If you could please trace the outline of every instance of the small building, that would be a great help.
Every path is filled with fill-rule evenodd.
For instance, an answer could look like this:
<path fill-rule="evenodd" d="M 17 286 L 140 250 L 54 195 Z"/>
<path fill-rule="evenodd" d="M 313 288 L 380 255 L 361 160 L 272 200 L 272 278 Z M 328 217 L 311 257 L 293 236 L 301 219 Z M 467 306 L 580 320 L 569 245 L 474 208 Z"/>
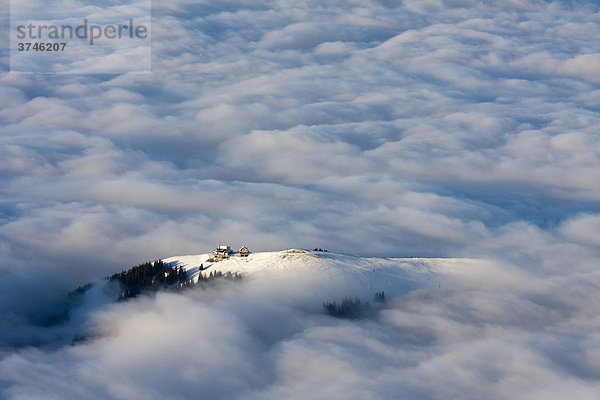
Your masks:
<path fill-rule="evenodd" d="M 232 252 L 230 246 L 226 245 L 220 245 L 220 243 L 214 251 L 213 249 L 212 257 L 215 261 L 219 261 L 224 260 L 229 258 Z"/>
<path fill-rule="evenodd" d="M 241 257 L 248 257 L 249 253 L 249 249 L 245 246 L 243 246 L 239 249 L 238 254 Z"/>

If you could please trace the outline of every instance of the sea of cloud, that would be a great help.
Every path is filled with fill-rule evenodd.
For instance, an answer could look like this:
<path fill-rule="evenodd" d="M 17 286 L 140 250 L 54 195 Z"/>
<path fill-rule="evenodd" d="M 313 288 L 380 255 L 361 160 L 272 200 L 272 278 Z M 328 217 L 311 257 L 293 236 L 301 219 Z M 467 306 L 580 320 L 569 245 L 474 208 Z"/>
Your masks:
<path fill-rule="evenodd" d="M 598 398 L 600 383 L 598 260 L 600 253 L 600 8 L 595 1 L 475 0 L 382 1 L 178 1 L 153 1 L 153 73 L 144 75 L 28 75 L 9 73 L 8 50 L 0 51 L 0 306 L 0 387 L 5 398 L 297 398 L 526 399 Z M 444 280 L 445 290 L 420 290 L 398 298 L 372 319 L 356 322 L 333 320 L 314 310 L 312 284 L 248 283 L 244 289 L 213 293 L 167 294 L 115 306 L 89 317 L 90 341 L 74 347 L 46 348 L 62 333 L 39 325 L 70 289 L 149 259 L 209 251 L 218 240 L 261 250 L 314 246 L 352 254 L 386 256 L 481 256 L 502 267 Z M 4 22 L 9 7 L 3 0 Z"/>

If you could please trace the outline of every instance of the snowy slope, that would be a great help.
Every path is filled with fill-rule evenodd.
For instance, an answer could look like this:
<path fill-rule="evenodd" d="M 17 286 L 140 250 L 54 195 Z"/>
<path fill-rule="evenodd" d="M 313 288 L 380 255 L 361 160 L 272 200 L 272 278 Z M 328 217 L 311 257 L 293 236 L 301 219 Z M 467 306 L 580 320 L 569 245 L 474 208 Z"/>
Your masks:
<path fill-rule="evenodd" d="M 310 304 L 320 304 L 324 301 L 339 301 L 346 297 L 358 297 L 367 301 L 373 298 L 375 292 L 384 291 L 388 299 L 416 289 L 447 284 L 449 275 L 461 275 L 461 280 L 468 276 L 481 276 L 486 273 L 481 268 L 480 260 L 461 258 L 371 258 L 324 252 L 320 252 L 297 249 L 279 251 L 252 253 L 247 257 L 232 256 L 227 260 L 216 262 L 208 262 L 209 254 L 174 256 L 162 260 L 174 268 L 182 266 L 186 271 L 188 276 L 194 283 L 198 280 L 200 264 L 204 267 L 203 274 L 208 275 L 211 271 L 238 273 L 243 276 L 242 282 L 251 284 L 243 287 L 250 287 L 265 298 L 275 295 L 279 298 L 309 299 Z M 105 280 L 93 283 L 69 306 L 69 320 L 65 327 L 74 331 L 78 335 L 90 315 L 116 301 L 122 291 L 116 283 Z"/>
<path fill-rule="evenodd" d="M 195 283 L 198 278 L 200 264 L 204 267 L 203 273 L 208 274 L 212 271 L 239 273 L 252 279 L 257 279 L 267 274 L 289 275 L 290 280 L 302 275 L 311 275 L 327 281 L 338 281 L 339 287 L 347 289 L 347 295 L 370 293 L 383 290 L 391 296 L 424 286 L 437 285 L 436 277 L 440 274 L 452 274 L 462 272 L 476 261 L 472 259 L 458 258 L 369 258 L 325 252 L 316 252 L 298 249 L 280 251 L 252 253 L 246 258 L 233 255 L 230 259 L 217 262 L 208 262 L 209 254 L 179 256 L 170 257 L 162 260 L 174 267 L 183 267 Z"/>

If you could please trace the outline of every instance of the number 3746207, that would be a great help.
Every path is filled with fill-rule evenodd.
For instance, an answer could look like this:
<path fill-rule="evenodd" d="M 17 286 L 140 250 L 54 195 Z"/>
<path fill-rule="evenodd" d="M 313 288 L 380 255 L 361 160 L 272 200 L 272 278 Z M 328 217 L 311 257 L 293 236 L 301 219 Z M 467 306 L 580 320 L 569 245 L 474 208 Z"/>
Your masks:
<path fill-rule="evenodd" d="M 49 52 L 53 52 L 64 51 L 67 43 L 55 43 L 47 42 L 49 43 L 39 42 L 19 42 L 17 47 L 18 51 L 30 51 Z"/>

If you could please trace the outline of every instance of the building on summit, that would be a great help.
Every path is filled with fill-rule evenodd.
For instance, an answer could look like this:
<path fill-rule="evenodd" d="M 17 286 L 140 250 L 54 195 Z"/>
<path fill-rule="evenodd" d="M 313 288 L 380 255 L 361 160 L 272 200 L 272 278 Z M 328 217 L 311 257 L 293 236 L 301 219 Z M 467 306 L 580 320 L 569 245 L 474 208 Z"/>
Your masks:
<path fill-rule="evenodd" d="M 232 252 L 231 247 L 227 245 L 220 245 L 220 243 L 214 251 L 213 249 L 212 255 L 212 259 L 216 261 L 219 261 L 229 259 Z"/>
<path fill-rule="evenodd" d="M 237 253 L 233 251 L 229 245 L 223 245 L 219 244 L 212 252 L 211 257 L 206 261 L 212 262 L 216 262 L 220 261 L 227 260 L 233 255 L 236 254 L 240 257 L 248 257 L 250 251 L 246 246 L 242 246 Z"/>
<path fill-rule="evenodd" d="M 238 254 L 241 257 L 248 257 L 249 253 L 249 249 L 245 246 L 243 246 L 239 249 Z"/>

